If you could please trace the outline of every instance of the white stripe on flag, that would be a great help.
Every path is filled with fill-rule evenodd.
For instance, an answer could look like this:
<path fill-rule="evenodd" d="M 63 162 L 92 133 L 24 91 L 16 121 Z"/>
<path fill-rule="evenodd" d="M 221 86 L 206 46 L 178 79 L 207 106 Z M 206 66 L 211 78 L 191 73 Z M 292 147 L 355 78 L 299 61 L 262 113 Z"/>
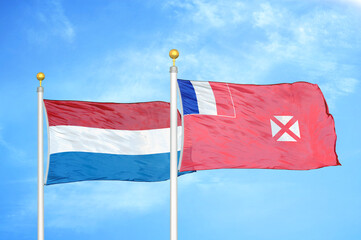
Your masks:
<path fill-rule="evenodd" d="M 191 81 L 192 84 L 194 88 L 197 98 L 199 113 L 199 114 L 216 115 L 217 115 L 217 110 L 215 98 L 213 91 L 209 83 L 210 82 Z"/>
<path fill-rule="evenodd" d="M 146 130 L 121 130 L 105 129 L 76 126 L 49 126 L 50 154 L 62 152 L 82 152 L 105 153 L 112 154 L 139 155 L 165 153 L 170 152 L 170 128 Z M 182 126 L 178 126 L 177 130 L 178 134 L 178 144 L 181 143 Z M 180 144 L 179 145 L 177 150 L 181 150 Z"/>

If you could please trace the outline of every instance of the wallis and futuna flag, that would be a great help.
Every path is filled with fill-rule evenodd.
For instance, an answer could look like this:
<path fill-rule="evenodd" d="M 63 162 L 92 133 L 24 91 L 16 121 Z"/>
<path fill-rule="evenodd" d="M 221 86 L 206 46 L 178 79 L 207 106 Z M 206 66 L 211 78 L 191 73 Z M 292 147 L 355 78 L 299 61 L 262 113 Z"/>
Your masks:
<path fill-rule="evenodd" d="M 87 180 L 116 180 L 139 181 L 160 181 L 169 179 L 170 165 L 170 104 L 165 102 L 153 102 L 126 104 L 118 103 L 108 103 L 73 101 L 44 100 L 48 121 L 49 159 L 46 185 Z M 178 135 L 181 140 L 180 114 L 178 120 Z"/>
<path fill-rule="evenodd" d="M 251 168 L 274 169 L 305 170 L 331 166 L 340 165 L 335 149 L 336 135 L 333 117 L 329 114 L 327 104 L 321 91 L 317 85 L 305 82 L 299 82 L 291 84 L 261 85 L 250 85 L 182 80 L 178 80 L 181 96 L 184 120 L 184 133 L 183 154 L 180 171 L 201 170 L 227 168 Z"/>

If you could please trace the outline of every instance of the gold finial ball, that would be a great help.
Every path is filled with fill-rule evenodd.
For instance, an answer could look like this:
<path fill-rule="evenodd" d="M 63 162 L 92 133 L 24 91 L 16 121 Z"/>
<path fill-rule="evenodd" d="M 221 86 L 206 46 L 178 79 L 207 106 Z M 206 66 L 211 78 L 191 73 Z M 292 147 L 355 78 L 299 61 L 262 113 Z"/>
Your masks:
<path fill-rule="evenodd" d="M 45 79 L 45 74 L 41 72 L 39 72 L 36 76 L 39 81 L 41 81 Z"/>
<path fill-rule="evenodd" d="M 178 58 L 179 54 L 178 50 L 174 49 L 173 49 L 171 50 L 170 50 L 169 54 L 170 58 L 174 59 Z"/>

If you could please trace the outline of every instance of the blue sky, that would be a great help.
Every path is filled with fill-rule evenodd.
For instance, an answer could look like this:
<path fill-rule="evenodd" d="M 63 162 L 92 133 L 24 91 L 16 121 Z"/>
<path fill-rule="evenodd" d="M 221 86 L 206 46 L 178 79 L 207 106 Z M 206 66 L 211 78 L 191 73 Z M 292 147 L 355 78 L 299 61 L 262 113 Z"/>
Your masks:
<path fill-rule="evenodd" d="M 158 100 L 169 101 L 169 49 L 176 48 L 181 52 L 177 62 L 180 78 L 192 80 L 205 80 L 261 84 L 302 81 L 317 83 L 321 87 L 335 120 L 337 135 L 337 151 L 342 166 L 308 171 L 252 170 L 216 170 L 202 171 L 179 178 L 179 239 L 205 239 L 209 240 L 230 239 L 296 239 L 361 239 L 361 130 L 360 126 L 361 52 L 361 0 L 292 1 L 288 0 L 262 1 L 218 1 L 196 0 L 174 1 L 15 1 L 0 2 L 0 70 L 1 74 L 0 117 L 0 239 L 35 239 L 37 234 L 37 123 L 36 72 L 43 71 L 47 77 L 43 83 L 46 98 L 122 102 L 133 102 Z M 169 182 L 151 183 L 120 182 L 84 182 L 49 186 L 45 187 L 45 239 L 169 239 Z"/>

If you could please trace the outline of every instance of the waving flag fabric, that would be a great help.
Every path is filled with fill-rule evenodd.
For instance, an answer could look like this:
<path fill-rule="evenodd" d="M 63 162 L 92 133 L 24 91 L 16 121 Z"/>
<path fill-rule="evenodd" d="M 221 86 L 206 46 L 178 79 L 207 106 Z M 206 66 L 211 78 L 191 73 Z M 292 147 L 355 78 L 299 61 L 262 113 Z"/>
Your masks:
<path fill-rule="evenodd" d="M 250 168 L 304 170 L 319 168 L 329 166 L 340 165 L 335 151 L 336 135 L 333 117 L 329 114 L 327 105 L 321 91 L 317 85 L 304 82 L 289 84 L 263 85 L 247 85 L 213 82 L 206 82 L 182 80 L 178 80 L 183 109 L 184 121 L 184 139 L 183 156 L 180 171 L 228 168 Z"/>
<path fill-rule="evenodd" d="M 169 115 L 170 107 L 168 102 L 154 102 L 127 104 L 68 101 L 44 100 L 48 119 L 49 152 L 50 156 L 46 184 L 51 184 L 89 180 L 116 180 L 139 181 L 159 181 L 169 179 L 170 157 L 170 119 Z M 178 126 L 179 138 L 181 138 L 181 126 Z"/>

